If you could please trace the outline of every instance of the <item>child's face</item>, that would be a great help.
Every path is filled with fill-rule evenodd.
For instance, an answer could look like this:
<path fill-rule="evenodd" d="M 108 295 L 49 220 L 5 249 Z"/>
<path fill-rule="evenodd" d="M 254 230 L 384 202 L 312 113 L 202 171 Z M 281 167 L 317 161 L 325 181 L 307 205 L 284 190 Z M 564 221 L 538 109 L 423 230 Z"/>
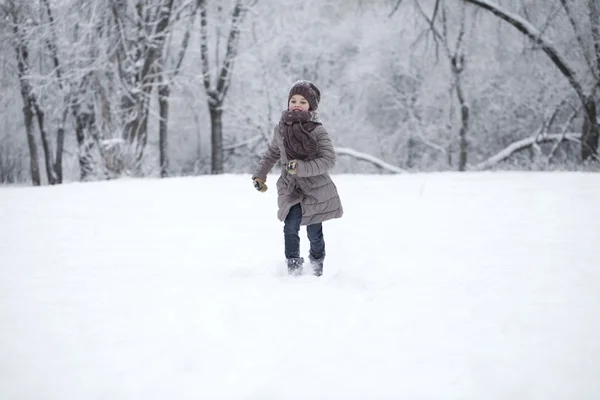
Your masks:
<path fill-rule="evenodd" d="M 309 103 L 308 102 L 302 95 L 296 94 L 291 97 L 288 105 L 288 109 L 291 111 L 308 111 L 310 107 Z"/>

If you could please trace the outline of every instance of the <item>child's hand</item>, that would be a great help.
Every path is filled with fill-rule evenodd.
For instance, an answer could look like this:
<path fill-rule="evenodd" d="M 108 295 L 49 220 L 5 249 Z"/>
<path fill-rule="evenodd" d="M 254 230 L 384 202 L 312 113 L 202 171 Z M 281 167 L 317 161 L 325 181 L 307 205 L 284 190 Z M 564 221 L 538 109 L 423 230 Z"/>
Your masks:
<path fill-rule="evenodd" d="M 291 160 L 287 163 L 286 167 L 286 171 L 290 174 L 295 175 L 297 174 L 298 162 L 297 160 Z"/>
<path fill-rule="evenodd" d="M 266 192 L 268 188 L 264 180 L 260 178 L 254 178 L 253 180 L 253 184 L 256 189 L 260 192 Z"/>

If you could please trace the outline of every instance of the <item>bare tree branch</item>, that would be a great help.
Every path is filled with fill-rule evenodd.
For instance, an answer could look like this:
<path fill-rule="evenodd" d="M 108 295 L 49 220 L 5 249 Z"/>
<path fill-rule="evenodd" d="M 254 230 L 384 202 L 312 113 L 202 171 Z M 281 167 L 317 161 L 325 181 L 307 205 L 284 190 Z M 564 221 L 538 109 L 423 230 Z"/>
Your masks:
<path fill-rule="evenodd" d="M 171 74 L 171 78 L 175 77 L 179 73 L 187 51 L 191 34 L 191 30 L 194 23 L 195 15 L 198 10 L 198 4 L 197 2 L 194 10 L 189 16 L 188 25 L 187 25 L 179 52 L 174 70 Z"/>
<path fill-rule="evenodd" d="M 461 6 L 460 26 L 455 48 L 455 55 L 460 55 L 461 53 L 462 43 L 465 35 L 466 27 L 466 11 L 464 5 L 462 8 Z M 461 64 L 462 66 L 462 61 Z"/>
<path fill-rule="evenodd" d="M 578 107 L 580 108 L 575 108 L 563 126 L 560 139 L 556 141 L 549 153 L 546 160 L 548 163 L 551 162 L 552 158 L 562 142 L 565 140 L 569 126 L 579 113 L 582 107 Z"/>
<path fill-rule="evenodd" d="M 547 30 L 551 23 L 556 17 L 559 13 L 560 9 L 560 6 L 557 6 L 555 9 L 551 10 L 551 11 L 542 26 L 539 30 L 540 30 L 541 35 L 545 34 L 546 30 Z"/>
<path fill-rule="evenodd" d="M 565 11 L 575 34 L 576 39 L 580 46 L 584 57 L 592 73 L 596 77 L 596 73 L 591 60 L 587 51 L 585 43 L 584 43 L 582 35 L 578 27 L 577 23 L 575 19 L 572 11 L 567 0 L 560 0 L 561 3 Z"/>
<path fill-rule="evenodd" d="M 463 0 L 464 2 L 472 4 L 487 10 L 491 12 L 497 16 L 510 24 L 515 28 L 528 37 L 544 51 L 560 71 L 566 77 L 580 99 L 583 105 L 586 103 L 586 95 L 581 85 L 576 76 L 574 69 L 568 64 L 566 60 L 559 52 L 554 44 L 548 39 L 543 36 L 539 30 L 526 20 L 516 15 L 502 9 L 499 5 L 495 4 L 488 0 Z"/>
<path fill-rule="evenodd" d="M 211 82 L 212 80 L 210 74 L 208 51 L 208 42 L 207 21 L 206 0 L 198 0 L 197 5 L 200 11 L 200 33 L 201 45 L 200 43 L 201 50 L 202 68 L 203 80 L 204 84 L 207 94 L 211 97 L 213 90 L 211 86 Z"/>
<path fill-rule="evenodd" d="M 229 77 L 236 55 L 237 57 L 238 44 L 240 33 L 240 26 L 243 20 L 245 13 L 245 9 L 240 0 L 237 1 L 232 14 L 232 22 L 227 44 L 227 48 L 225 57 L 217 84 L 217 91 L 219 94 L 219 100 L 222 101 L 226 95 L 231 81 Z"/>
<path fill-rule="evenodd" d="M 596 59 L 596 68 L 591 70 L 595 72 L 595 76 L 598 81 L 598 75 L 600 75 L 600 12 L 598 8 L 597 0 L 590 0 L 588 1 L 590 11 L 589 15 L 592 35 L 592 40 L 593 40 Z"/>
<path fill-rule="evenodd" d="M 541 125 L 536 135 L 539 138 L 547 136 L 548 132 L 550 128 L 553 124 L 557 116 L 561 109 L 561 107 L 567 100 L 563 100 L 559 105 L 558 104 L 550 114 L 549 110 L 544 117 L 542 121 Z"/>
<path fill-rule="evenodd" d="M 433 24 L 434 24 L 437 17 L 438 9 L 439 11 L 440 1 L 442 0 L 436 0 L 436 1 L 430 22 L 432 30 L 433 28 Z"/>
<path fill-rule="evenodd" d="M 435 28 L 434 22 L 425 12 L 422 7 L 419 1 L 417 0 L 416 3 L 417 8 L 422 16 L 428 23 L 430 27 L 430 31 L 434 34 L 434 38 L 437 46 L 438 42 L 438 38 L 442 43 L 445 51 L 448 57 L 451 57 L 451 53 L 447 41 L 447 37 L 440 33 L 436 27 Z"/>
<path fill-rule="evenodd" d="M 401 4 L 403 0 L 397 0 L 397 2 L 396 4 L 388 16 L 390 18 L 395 14 Z"/>

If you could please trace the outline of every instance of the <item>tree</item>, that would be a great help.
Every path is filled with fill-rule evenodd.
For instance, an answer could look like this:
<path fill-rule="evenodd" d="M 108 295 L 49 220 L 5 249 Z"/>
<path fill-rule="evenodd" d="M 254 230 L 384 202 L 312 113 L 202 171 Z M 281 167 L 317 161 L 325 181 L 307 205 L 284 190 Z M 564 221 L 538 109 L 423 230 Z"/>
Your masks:
<path fill-rule="evenodd" d="M 62 82 L 62 72 L 57 49 L 57 36 L 54 17 L 48 0 L 41 0 L 45 8 L 51 33 L 51 38 L 46 41 L 47 46 L 51 54 L 59 86 L 63 91 Z M 62 183 L 63 179 L 62 162 L 63 158 L 65 131 L 65 121 L 67 117 L 67 108 L 65 108 L 61 124 L 57 130 L 56 143 L 56 158 L 53 166 L 52 183 Z M 52 154 L 49 150 L 48 153 Z"/>
<path fill-rule="evenodd" d="M 588 63 L 589 74 L 594 77 L 593 84 L 586 86 L 584 78 L 578 75 L 573 65 L 569 63 L 556 46 L 544 33 L 527 20 L 514 13 L 508 11 L 489 0 L 463 0 L 463 2 L 471 4 L 493 13 L 499 18 L 507 22 L 539 46 L 552 62 L 566 78 L 582 104 L 585 116 L 582 132 L 581 156 L 584 161 L 589 159 L 596 158 L 598 153 L 599 129 L 597 118 L 597 111 L 594 96 L 600 82 L 600 14 L 596 0 L 588 0 L 587 12 L 590 19 L 589 27 L 593 45 L 593 51 L 588 50 L 589 46 L 584 42 L 583 28 L 584 24 L 582 19 L 575 18 L 574 3 L 569 0 L 560 0 L 575 33 L 582 52 Z M 590 54 L 594 55 L 593 59 Z"/>
<path fill-rule="evenodd" d="M 191 10 L 186 16 L 188 23 L 182 39 L 182 42 L 178 52 L 173 66 L 169 65 L 170 57 L 170 46 L 165 46 L 156 64 L 156 74 L 158 81 L 159 125 L 159 151 L 160 173 L 161 177 L 167 177 L 169 173 L 168 140 L 169 100 L 171 92 L 171 86 L 174 79 L 180 70 L 188 48 L 191 30 L 198 8 L 190 4 L 178 13 L 181 14 L 187 9 Z M 171 38 L 174 30 L 170 30 Z M 178 14 L 176 21 L 180 18 Z"/>
<path fill-rule="evenodd" d="M 216 52 L 217 56 L 215 62 L 218 67 L 213 77 L 209 55 L 208 25 L 206 0 L 196 0 L 200 13 L 200 32 L 202 68 L 202 74 L 204 86 L 208 99 L 208 105 L 211 123 L 211 174 L 220 174 L 224 172 L 223 142 L 223 126 L 222 122 L 223 106 L 231 81 L 234 61 L 238 52 L 240 29 L 249 6 L 243 5 L 241 0 L 236 0 L 231 16 L 231 23 L 226 45 L 226 51 L 222 63 L 218 60 L 219 48 L 219 35 L 217 34 Z"/>
<path fill-rule="evenodd" d="M 38 110 L 42 111 L 37 104 L 37 99 L 33 90 L 29 77 L 30 66 L 28 42 L 25 23 L 23 5 L 16 4 L 14 0 L 9 0 L 6 4 L 2 6 L 3 12 L 12 23 L 13 38 L 16 55 L 21 96 L 23 101 L 23 112 L 28 146 L 30 158 L 30 172 L 33 185 L 38 186 L 41 184 L 37 146 L 35 139 L 34 126 L 34 118 Z M 43 121 L 43 113 L 40 120 Z"/>
<path fill-rule="evenodd" d="M 48 53 L 41 54 L 54 73 L 46 76 L 47 86 L 52 88 L 55 95 L 54 108 L 56 113 L 60 115 L 57 130 L 57 151 L 56 170 L 58 181 L 62 183 L 62 157 L 67 119 L 71 116 L 78 148 L 79 179 L 83 181 L 92 179 L 98 176 L 108 176 L 105 166 L 106 162 L 101 143 L 103 137 L 102 128 L 106 122 L 102 120 L 105 115 L 110 122 L 110 115 L 103 110 L 108 102 L 101 82 L 106 76 L 107 57 L 102 44 L 107 39 L 106 12 L 96 13 L 96 4 L 92 5 L 82 0 L 75 0 L 57 7 L 59 16 L 64 9 L 74 10 L 74 24 L 67 24 L 63 14 L 62 22 L 68 27 L 65 31 L 59 27 L 50 0 L 42 0 L 47 21 L 46 25 L 48 32 L 45 40 Z"/>
<path fill-rule="evenodd" d="M 460 7 L 460 16 L 459 29 L 455 43 L 452 47 L 449 36 L 448 11 L 444 0 L 437 0 L 434 6 L 433 15 L 430 17 L 424 12 L 418 0 L 416 0 L 416 5 L 425 19 L 426 19 L 437 43 L 441 45 L 449 61 L 453 79 L 453 84 L 460 107 L 460 119 L 461 123 L 459 131 L 459 163 L 458 167 L 459 171 L 465 171 L 467 166 L 468 144 L 467 136 L 469 128 L 469 116 L 470 110 L 465 95 L 462 83 L 462 78 L 466 61 L 464 45 L 464 40 L 466 29 L 466 11 L 464 6 Z M 441 33 L 436 25 L 438 14 L 441 19 Z"/>
<path fill-rule="evenodd" d="M 150 96 L 156 77 L 154 73 L 164 48 L 165 40 L 170 24 L 174 0 L 157 0 L 151 1 L 137 0 L 132 6 L 128 0 L 110 0 L 115 26 L 118 33 L 117 40 L 117 51 L 118 73 L 120 78 L 122 92 L 120 104 L 120 109 L 122 125 L 122 137 L 125 142 L 134 149 L 133 172 L 140 173 L 143 154 L 147 143 L 148 135 L 148 124 Z"/>

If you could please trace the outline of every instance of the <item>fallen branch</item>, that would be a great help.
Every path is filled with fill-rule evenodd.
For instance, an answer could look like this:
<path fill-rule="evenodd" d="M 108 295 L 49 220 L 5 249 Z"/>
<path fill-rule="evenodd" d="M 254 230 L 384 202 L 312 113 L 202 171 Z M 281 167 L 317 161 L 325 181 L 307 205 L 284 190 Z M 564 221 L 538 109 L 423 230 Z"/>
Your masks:
<path fill-rule="evenodd" d="M 371 155 L 364 153 L 348 148 L 344 148 L 336 147 L 335 150 L 338 155 L 344 155 L 352 157 L 361 160 L 369 162 L 378 167 L 394 173 L 402 173 L 406 172 L 406 170 L 387 163 L 380 159 Z"/>
<path fill-rule="evenodd" d="M 580 143 L 580 134 L 572 133 L 567 133 L 563 134 L 550 134 L 540 137 L 538 135 L 514 142 L 504 149 L 488 159 L 470 168 L 474 170 L 482 170 L 487 169 L 505 160 L 515 153 L 522 150 L 530 147 L 539 143 L 555 141 L 559 142 L 565 139 Z"/>

